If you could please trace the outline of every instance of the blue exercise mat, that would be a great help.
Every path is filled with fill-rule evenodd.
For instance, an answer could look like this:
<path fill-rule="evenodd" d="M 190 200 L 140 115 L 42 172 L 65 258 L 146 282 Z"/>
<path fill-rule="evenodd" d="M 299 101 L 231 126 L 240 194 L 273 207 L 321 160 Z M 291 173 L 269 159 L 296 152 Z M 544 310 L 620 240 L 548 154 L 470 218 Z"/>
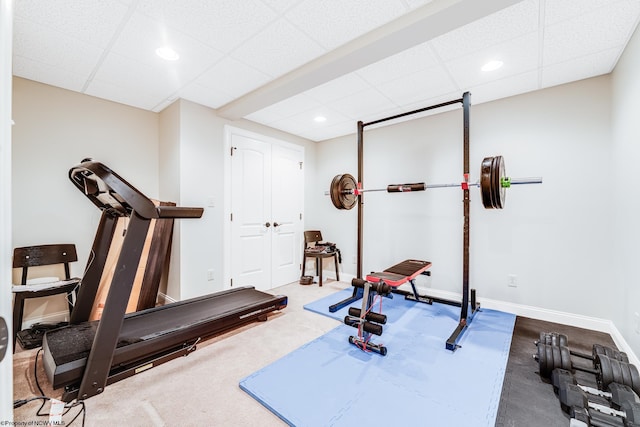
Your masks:
<path fill-rule="evenodd" d="M 407 301 L 397 295 L 392 299 L 383 299 L 383 312 L 389 317 L 382 336 L 373 338 L 374 342 L 382 343 L 389 349 L 386 356 L 364 352 L 348 342 L 348 337 L 357 333 L 356 328 L 340 325 L 326 334 L 304 345 L 268 366 L 241 380 L 240 387 L 288 424 L 294 426 L 384 426 L 395 425 L 438 426 L 494 426 L 516 315 L 486 309 L 478 312 L 459 342 L 461 348 L 454 352 L 445 349 L 445 342 L 458 324 L 460 308 L 436 303 L 429 305 Z M 351 295 L 348 289 L 304 307 L 314 311 L 314 307 L 328 306 Z M 339 312 L 328 314 L 339 319 L 345 316 Z"/>

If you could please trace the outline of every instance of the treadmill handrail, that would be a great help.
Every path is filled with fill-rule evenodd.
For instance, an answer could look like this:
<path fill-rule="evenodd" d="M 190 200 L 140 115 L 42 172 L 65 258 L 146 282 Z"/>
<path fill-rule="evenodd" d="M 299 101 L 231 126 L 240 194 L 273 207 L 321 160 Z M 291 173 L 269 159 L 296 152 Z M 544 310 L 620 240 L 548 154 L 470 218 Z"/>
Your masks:
<path fill-rule="evenodd" d="M 98 199 L 98 192 L 90 193 L 85 190 L 85 181 L 92 174 L 101 180 L 111 193 L 116 193 L 129 205 L 127 211 L 127 216 L 131 215 L 131 209 L 135 210 L 137 214 L 147 219 L 158 218 L 156 207 L 151 200 L 104 164 L 95 161 L 87 160 L 73 167 L 69 172 L 69 178 L 80 191 L 84 194 L 95 204 L 101 209 L 110 208 Z"/>
<path fill-rule="evenodd" d="M 158 206 L 136 188 L 107 166 L 97 161 L 86 160 L 70 169 L 69 178 L 79 190 L 97 206 L 101 209 L 115 209 L 123 215 L 131 216 L 132 211 L 146 219 L 171 218 L 200 218 L 203 212 L 203 208 L 195 208 L 171 206 Z M 120 205 L 105 204 L 99 197 L 105 191 L 100 192 L 100 185 L 96 186 L 86 181 L 96 178 L 100 179 L 111 195 L 110 199 Z"/>
<path fill-rule="evenodd" d="M 156 208 L 159 218 L 200 218 L 204 212 L 203 208 L 184 207 L 170 206 L 159 206 Z"/>

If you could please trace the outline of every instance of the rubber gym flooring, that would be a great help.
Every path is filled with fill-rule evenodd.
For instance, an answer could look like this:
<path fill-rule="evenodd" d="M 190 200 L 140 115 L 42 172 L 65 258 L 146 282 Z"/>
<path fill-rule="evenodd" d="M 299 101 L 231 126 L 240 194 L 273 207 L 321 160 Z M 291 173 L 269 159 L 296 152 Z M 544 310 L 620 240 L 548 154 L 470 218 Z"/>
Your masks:
<path fill-rule="evenodd" d="M 569 417 L 561 410 L 559 402 L 554 393 L 552 385 L 542 380 L 538 375 L 537 364 L 531 356 L 537 351 L 534 343 L 538 338 L 541 331 L 567 334 L 569 346 L 572 350 L 588 354 L 592 353 L 592 345 L 596 343 L 617 348 L 609 334 L 548 322 L 519 317 L 517 316 L 496 420 L 496 427 L 528 426 L 565 427 L 569 426 Z M 575 374 L 580 384 L 596 387 L 595 376 L 577 370 Z M 573 357 L 572 362 L 577 365 L 590 367 L 590 361 Z"/>

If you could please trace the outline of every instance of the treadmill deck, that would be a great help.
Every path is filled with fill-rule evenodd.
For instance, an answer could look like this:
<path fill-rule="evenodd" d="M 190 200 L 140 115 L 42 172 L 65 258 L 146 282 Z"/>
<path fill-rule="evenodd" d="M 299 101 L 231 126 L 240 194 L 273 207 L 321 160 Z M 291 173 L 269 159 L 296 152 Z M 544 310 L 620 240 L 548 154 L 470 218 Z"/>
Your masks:
<path fill-rule="evenodd" d="M 133 313 L 125 316 L 112 362 L 112 372 L 120 367 L 143 364 L 155 355 L 160 355 L 184 346 L 192 346 L 198 341 L 256 320 L 265 320 L 267 313 L 284 308 L 287 304 L 287 296 L 276 296 L 256 290 L 252 287 L 242 287 Z M 46 373 L 54 389 L 75 384 L 81 381 L 99 321 L 94 321 L 73 325 L 69 325 L 46 333 L 43 342 L 43 358 Z"/>

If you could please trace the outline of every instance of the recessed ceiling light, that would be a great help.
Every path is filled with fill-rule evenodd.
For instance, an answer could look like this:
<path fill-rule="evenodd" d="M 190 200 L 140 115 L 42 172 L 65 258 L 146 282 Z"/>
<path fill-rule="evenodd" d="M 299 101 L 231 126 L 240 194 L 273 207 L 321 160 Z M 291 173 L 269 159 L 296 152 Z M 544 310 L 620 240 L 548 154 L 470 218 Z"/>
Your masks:
<path fill-rule="evenodd" d="M 498 69 L 502 67 L 504 63 L 502 61 L 498 60 L 491 60 L 483 65 L 481 69 L 483 71 L 493 71 Z"/>
<path fill-rule="evenodd" d="M 175 61 L 179 59 L 179 54 L 169 46 L 162 46 L 164 47 L 157 48 L 155 52 L 161 58 L 165 60 L 171 61 Z"/>
<path fill-rule="evenodd" d="M 320 123 L 325 122 L 327 120 L 326 117 L 322 116 L 316 116 L 314 119 L 315 122 Z"/>

